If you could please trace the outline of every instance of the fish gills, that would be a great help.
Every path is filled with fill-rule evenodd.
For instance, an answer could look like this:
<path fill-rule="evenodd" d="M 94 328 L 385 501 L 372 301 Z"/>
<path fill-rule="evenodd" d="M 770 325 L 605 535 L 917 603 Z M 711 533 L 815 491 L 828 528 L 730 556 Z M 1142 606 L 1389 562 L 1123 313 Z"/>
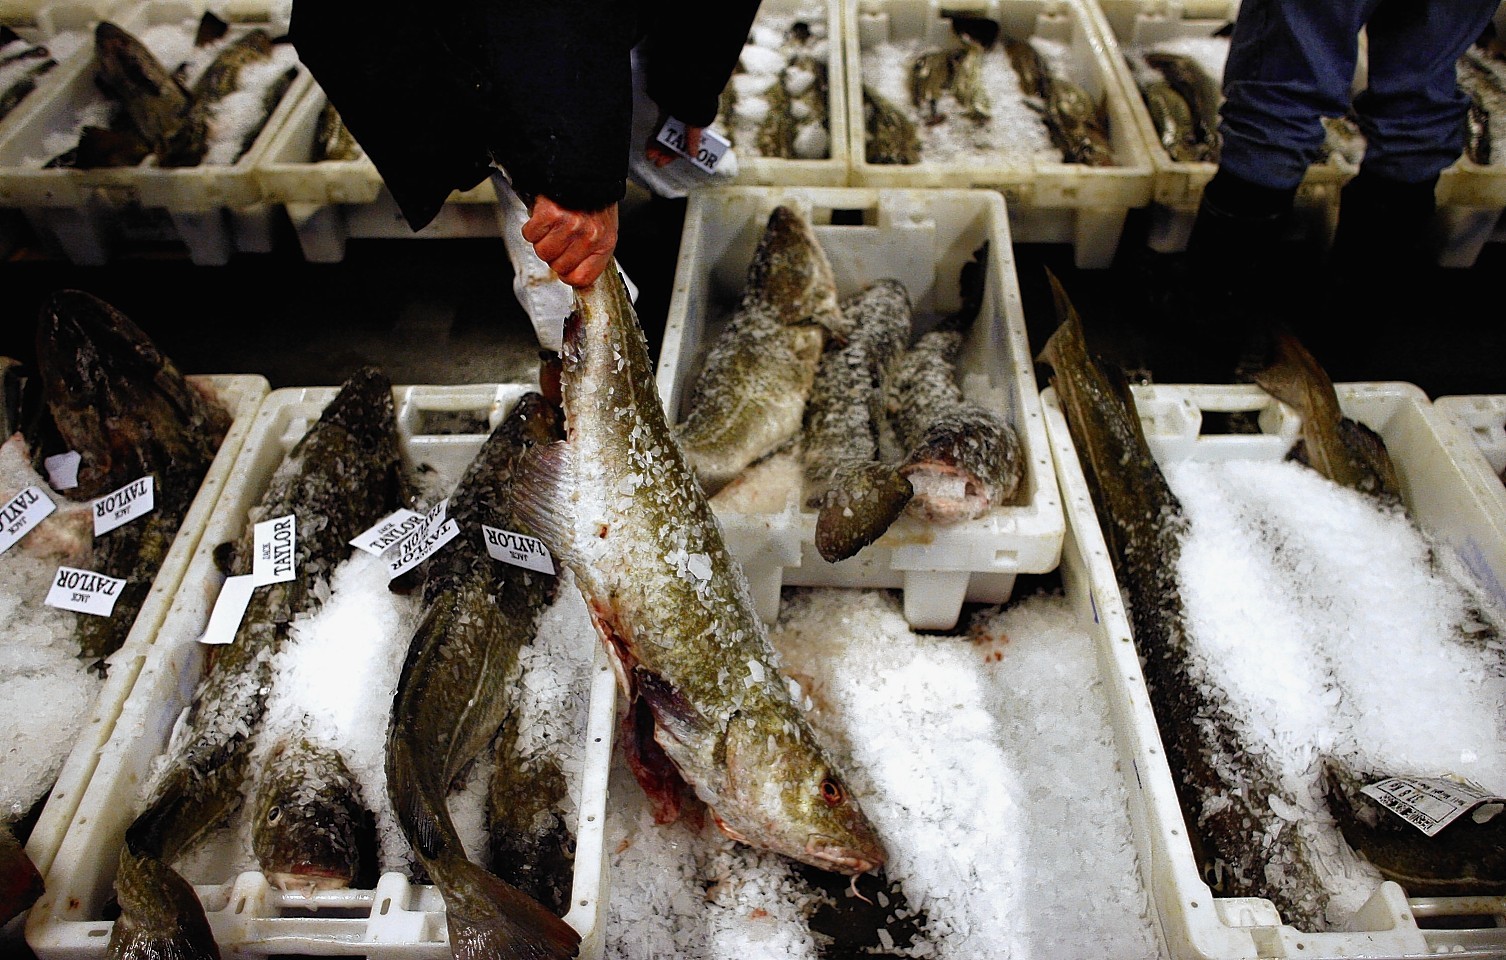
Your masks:
<path fill-rule="evenodd" d="M 407 501 L 390 382 L 377 370 L 365 368 L 348 380 L 279 466 L 257 505 L 249 509 L 246 530 L 229 557 L 231 574 L 250 573 L 254 524 L 291 513 L 297 518 L 296 579 L 256 588 L 233 642 L 216 650 L 187 710 L 181 743 L 147 807 L 127 829 L 115 886 L 122 915 L 112 929 L 109 948 L 111 958 L 219 956 L 193 888 L 170 868 L 173 860 L 239 806 L 252 740 L 264 714 L 274 655 L 287 635 L 291 619 L 314 604 L 314 583 L 328 580 L 336 565 L 349 555 L 348 541 Z"/>
<path fill-rule="evenodd" d="M 386 759 L 388 792 L 403 832 L 444 898 L 451 950 L 458 960 L 498 957 L 567 958 L 576 954 L 580 935 L 535 899 L 468 859 L 445 803 L 451 782 L 495 737 L 510 708 L 519 649 L 532 640 L 539 618 L 555 596 L 555 576 L 506 568 L 489 557 L 481 540 L 481 522 L 517 530 L 510 506 L 515 461 L 529 445 L 551 441 L 560 434 L 558 411 L 538 394 L 531 394 L 494 430 L 450 498 L 449 514 L 463 533 L 424 564 L 424 615 L 410 644 L 395 698 Z"/>
<path fill-rule="evenodd" d="M 631 764 L 663 823 L 678 816 L 686 787 L 693 790 L 728 837 L 829 870 L 856 875 L 883 864 L 883 848 L 855 799 L 821 748 L 784 681 L 741 568 L 727 550 L 718 522 L 664 419 L 644 338 L 619 275 L 611 269 L 590 288 L 577 293 L 577 309 L 566 325 L 562 386 L 568 440 L 529 454 L 518 478 L 519 516 L 573 574 L 614 664 L 625 699 L 624 740 Z"/>

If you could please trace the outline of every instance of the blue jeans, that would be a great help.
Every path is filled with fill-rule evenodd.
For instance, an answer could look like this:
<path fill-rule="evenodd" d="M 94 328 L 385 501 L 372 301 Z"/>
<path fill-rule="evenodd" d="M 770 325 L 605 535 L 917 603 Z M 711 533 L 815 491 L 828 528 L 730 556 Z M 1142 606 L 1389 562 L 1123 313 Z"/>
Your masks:
<path fill-rule="evenodd" d="M 1433 178 L 1457 159 L 1464 146 L 1464 118 L 1470 100 L 1457 86 L 1455 62 L 1478 37 L 1498 7 L 1500 0 L 1243 0 L 1235 25 L 1224 75 L 1221 168 L 1252 183 L 1279 189 L 1294 188 L 1319 155 L 1324 139 L 1321 117 L 1344 115 L 1349 109 L 1361 27 L 1368 27 L 1368 87 L 1352 102 L 1368 144 L 1363 164 L 1369 173 L 1404 183 L 1418 183 Z"/>

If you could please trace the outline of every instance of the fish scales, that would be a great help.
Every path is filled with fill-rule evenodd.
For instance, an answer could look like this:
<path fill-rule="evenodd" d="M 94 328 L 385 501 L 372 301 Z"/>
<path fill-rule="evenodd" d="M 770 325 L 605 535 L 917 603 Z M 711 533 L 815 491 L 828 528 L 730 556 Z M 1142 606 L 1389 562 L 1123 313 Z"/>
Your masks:
<path fill-rule="evenodd" d="M 956 360 L 962 345 L 962 333 L 941 328 L 925 334 L 900 360 L 888 402 L 898 440 L 908 452 L 899 470 L 917 490 L 907 509 L 936 522 L 953 522 L 972 519 L 1014 496 L 1023 480 L 1023 455 L 1018 436 L 1010 425 L 988 408 L 966 399 L 956 378 Z"/>
<path fill-rule="evenodd" d="M 844 302 L 844 311 L 851 313 L 853 333 L 846 344 L 825 354 L 810 402 L 803 444 L 803 458 L 807 506 L 817 508 L 816 546 L 822 557 L 832 563 L 850 557 L 884 533 L 911 499 L 912 487 L 881 455 L 881 436 L 887 424 L 884 397 L 897 360 L 911 336 L 911 310 L 908 294 L 898 280 L 879 280 Z"/>
<path fill-rule="evenodd" d="M 1181 506 L 1150 453 L 1127 383 L 1112 380 L 1087 351 L 1080 320 L 1056 277 L 1051 277 L 1060 324 L 1038 359 L 1048 365 L 1129 610 L 1135 642 L 1198 867 L 1215 894 L 1221 897 L 1262 897 L 1272 900 L 1285 920 L 1308 930 L 1322 925 L 1322 889 L 1296 824 L 1282 821 L 1271 812 L 1272 799 L 1294 810 L 1299 806 L 1262 759 L 1241 747 L 1229 716 L 1189 670 L 1189 644 L 1177 568 L 1187 521 Z M 1268 882 L 1266 864 L 1285 862 L 1289 878 L 1277 887 Z"/>
<path fill-rule="evenodd" d="M 921 141 L 915 124 L 905 112 L 868 84 L 864 84 L 862 90 L 865 133 L 865 161 L 871 164 L 918 164 L 921 160 Z"/>
<path fill-rule="evenodd" d="M 289 734 L 273 746 L 264 765 L 255 772 L 252 832 L 253 852 L 262 871 L 275 887 L 311 894 L 323 890 L 375 885 L 377 846 L 375 817 L 364 801 L 359 784 L 341 753 L 310 736 Z"/>
<path fill-rule="evenodd" d="M 828 869 L 857 875 L 884 860 L 879 842 L 792 699 L 739 565 L 726 548 L 720 526 L 662 414 L 646 343 L 619 275 L 611 270 L 577 298 L 577 309 L 566 326 L 562 385 L 568 440 L 532 455 L 519 481 L 519 515 L 572 572 L 613 661 L 626 700 L 623 741 L 631 764 L 663 823 L 679 817 L 687 787 L 709 807 L 716 822 L 730 837 Z"/>
<path fill-rule="evenodd" d="M 407 500 L 389 380 L 377 371 L 367 367 L 349 379 L 279 466 L 259 502 L 248 511 L 246 532 L 228 559 L 231 574 L 249 574 L 252 564 L 252 526 L 262 520 L 292 514 L 296 517 L 295 579 L 256 588 L 233 642 L 216 650 L 189 706 L 182 734 L 171 747 L 171 759 L 146 807 L 127 830 L 115 886 L 122 913 L 112 929 L 109 948 L 112 958 L 219 956 L 194 890 L 170 866 L 174 859 L 238 807 L 253 738 L 262 716 L 272 678 L 273 655 L 285 637 L 292 619 L 315 602 L 315 583 L 327 581 L 335 565 L 349 553 L 348 541 Z"/>
<path fill-rule="evenodd" d="M 448 513 L 462 533 L 423 564 L 425 614 L 413 637 L 399 681 L 388 739 L 386 771 L 389 795 L 403 831 L 444 899 L 451 949 L 456 959 L 514 957 L 574 957 L 580 936 L 535 898 L 541 886 L 562 884 L 561 877 L 533 871 L 534 865 L 501 864 L 503 872 L 534 887 L 527 891 L 469 861 L 445 802 L 455 778 L 495 737 L 512 707 L 520 647 L 532 641 L 540 617 L 556 595 L 555 576 L 505 567 L 489 557 L 482 540 L 481 523 L 520 530 L 510 507 L 515 462 L 527 447 L 559 436 L 559 412 L 538 393 L 525 395 L 485 442 L 450 498 Z M 516 766 L 516 757 L 503 756 L 521 790 L 547 791 L 554 785 Z M 513 837 L 512 851 L 526 857 L 536 852 L 529 838 Z"/>
<path fill-rule="evenodd" d="M 1222 95 L 1213 79 L 1192 56 L 1165 51 L 1151 50 L 1143 55 L 1148 65 L 1161 73 L 1172 87 L 1185 101 L 1190 109 L 1197 142 L 1203 146 L 1205 160 L 1217 162 L 1221 149 L 1221 135 L 1218 129 L 1219 113 Z"/>
<path fill-rule="evenodd" d="M 239 88 L 241 73 L 250 64 L 269 59 L 272 51 L 272 43 L 269 33 L 256 27 L 224 46 L 194 84 L 189 93 L 190 104 L 180 123 L 159 153 L 160 165 L 170 168 L 195 166 L 202 162 L 208 150 L 214 110 L 219 103 Z M 279 89 L 274 85 L 275 96 L 272 100 L 273 107 L 286 88 L 286 82 Z M 263 108 L 269 113 L 271 108 L 263 103 Z"/>

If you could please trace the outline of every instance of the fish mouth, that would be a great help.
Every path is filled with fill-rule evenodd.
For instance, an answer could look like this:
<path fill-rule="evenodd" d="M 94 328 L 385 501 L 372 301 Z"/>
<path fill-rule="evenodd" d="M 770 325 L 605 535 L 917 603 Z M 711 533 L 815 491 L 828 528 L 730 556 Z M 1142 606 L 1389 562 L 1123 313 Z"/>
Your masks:
<path fill-rule="evenodd" d="M 808 862 L 821 868 L 846 875 L 855 876 L 872 871 L 883 864 L 883 859 L 862 854 L 820 835 L 814 835 L 807 841 L 805 852 Z"/>

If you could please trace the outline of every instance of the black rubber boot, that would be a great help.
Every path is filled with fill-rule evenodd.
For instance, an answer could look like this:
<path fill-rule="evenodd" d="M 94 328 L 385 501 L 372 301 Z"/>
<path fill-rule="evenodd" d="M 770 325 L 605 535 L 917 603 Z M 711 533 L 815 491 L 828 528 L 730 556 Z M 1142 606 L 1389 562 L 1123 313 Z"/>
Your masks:
<path fill-rule="evenodd" d="M 1219 383 L 1240 381 L 1262 365 L 1273 319 L 1284 311 L 1285 275 L 1281 262 L 1281 239 L 1289 224 L 1296 188 L 1276 189 L 1254 184 L 1220 169 L 1204 190 L 1187 248 L 1188 314 L 1184 320 L 1189 341 L 1187 379 L 1197 382 Z"/>
<path fill-rule="evenodd" d="M 1435 194 L 1437 176 L 1418 183 L 1404 183 L 1373 174 L 1363 169 L 1342 188 L 1338 224 L 1329 258 L 1330 266 L 1347 276 L 1395 276 L 1393 270 L 1421 271 L 1429 267 L 1429 230 L 1436 207 Z"/>

